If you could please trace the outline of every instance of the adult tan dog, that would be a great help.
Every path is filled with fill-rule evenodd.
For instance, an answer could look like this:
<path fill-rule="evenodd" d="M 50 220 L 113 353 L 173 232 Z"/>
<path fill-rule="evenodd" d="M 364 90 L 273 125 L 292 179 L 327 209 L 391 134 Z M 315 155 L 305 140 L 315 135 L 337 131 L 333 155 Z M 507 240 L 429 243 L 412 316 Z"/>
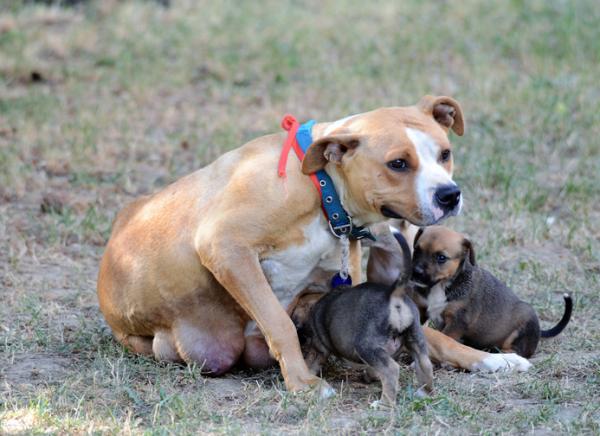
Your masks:
<path fill-rule="evenodd" d="M 135 352 L 155 356 L 158 360 L 197 362 L 207 372 L 217 375 L 227 371 L 242 358 L 248 365 L 260 365 L 270 358 L 263 338 L 244 334 L 250 320 L 256 321 L 273 356 L 279 361 L 288 390 L 301 390 L 320 380 L 309 372 L 301 354 L 296 331 L 284 307 L 301 291 L 312 284 L 325 284 L 340 265 L 340 242 L 330 231 L 321 209 L 321 198 L 307 175 L 324 168 L 333 180 L 344 206 L 356 225 L 368 225 L 391 218 L 401 218 L 425 227 L 459 211 L 461 203 L 460 191 L 451 178 L 453 163 L 448 131 L 463 135 L 464 124 L 461 106 L 452 98 L 425 96 L 416 106 L 382 108 L 329 123 L 317 123 L 312 130 L 313 140 L 302 163 L 290 157 L 286 179 L 278 178 L 277 167 L 284 138 L 283 133 L 261 137 L 225 154 L 211 164 L 175 182 L 158 193 L 138 199 L 118 214 L 100 267 L 98 285 L 100 307 L 117 340 Z M 512 355 L 492 355 L 466 347 L 429 328 L 426 333 L 431 359 L 468 369 L 484 368 L 494 370 L 524 364 Z M 360 241 L 353 241 L 350 246 L 350 270 L 355 282 L 360 282 Z"/>

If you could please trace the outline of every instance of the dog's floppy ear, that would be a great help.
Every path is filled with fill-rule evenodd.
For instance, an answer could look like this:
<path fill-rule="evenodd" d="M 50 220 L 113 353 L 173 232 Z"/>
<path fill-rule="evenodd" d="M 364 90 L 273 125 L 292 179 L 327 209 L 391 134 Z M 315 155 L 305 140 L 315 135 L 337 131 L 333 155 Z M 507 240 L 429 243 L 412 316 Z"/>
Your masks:
<path fill-rule="evenodd" d="M 465 123 L 462 110 L 460 105 L 457 101 L 450 97 L 444 96 L 437 96 L 425 95 L 420 101 L 417 106 L 422 111 L 427 114 L 432 116 L 442 127 L 447 133 L 450 128 L 458 135 L 463 136 L 465 128 Z"/>
<path fill-rule="evenodd" d="M 294 298 L 287 310 L 289 316 L 296 327 L 298 329 L 302 328 L 308 320 L 311 309 L 324 294 L 323 292 L 319 291 L 304 290 Z"/>
<path fill-rule="evenodd" d="M 424 231 L 424 227 L 423 229 L 421 226 L 415 235 L 413 242 L 413 249 L 416 248 L 417 242 L 419 238 L 420 238 Z"/>
<path fill-rule="evenodd" d="M 471 264 L 471 265 L 475 266 L 476 264 L 476 258 L 474 249 L 472 244 L 469 239 L 464 238 L 463 241 L 463 247 L 465 251 L 468 251 L 469 260 Z"/>
<path fill-rule="evenodd" d="M 312 143 L 306 151 L 302 164 L 302 172 L 307 175 L 311 174 L 324 168 L 329 161 L 339 165 L 344 155 L 348 150 L 352 150 L 359 146 L 361 139 L 359 135 L 353 134 L 338 134 L 340 135 L 327 136 Z"/>

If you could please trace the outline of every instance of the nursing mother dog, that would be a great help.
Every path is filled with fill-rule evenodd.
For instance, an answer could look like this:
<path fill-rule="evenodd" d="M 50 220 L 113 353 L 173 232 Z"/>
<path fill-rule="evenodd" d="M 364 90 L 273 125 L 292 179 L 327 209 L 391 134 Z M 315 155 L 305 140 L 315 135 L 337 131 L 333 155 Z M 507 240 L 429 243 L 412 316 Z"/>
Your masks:
<path fill-rule="evenodd" d="M 264 366 L 273 356 L 279 363 L 288 390 L 302 390 L 321 380 L 310 373 L 301 354 L 297 332 L 285 309 L 297 293 L 310 286 L 327 286 L 332 275 L 340 270 L 343 231 L 359 238 L 368 233 L 361 228 L 391 218 L 403 218 L 416 225 L 428 226 L 459 212 L 462 200 L 459 188 L 452 180 L 453 159 L 448 133 L 464 134 L 462 107 L 452 98 L 426 96 L 415 106 L 382 108 L 334 121 L 303 125 L 300 130 L 308 147 L 282 159 L 287 133 L 265 135 L 221 156 L 215 162 L 179 180 L 159 192 L 134 201 L 118 214 L 100 266 L 98 285 L 99 305 L 117 340 L 132 351 L 166 361 L 196 362 L 207 374 L 222 375 L 240 360 L 248 366 Z M 466 347 L 436 331 L 425 329 L 431 359 L 470 370 L 526 369 L 530 363 L 515 354 L 494 355 Z M 350 238 L 349 269 L 355 283 L 361 282 L 359 239 Z M 339 195 L 340 207 L 326 219 L 322 203 L 336 203 Z M 254 320 L 264 336 L 246 327 Z M 290 125 L 292 140 L 298 125 Z M 320 177 L 308 177 L 317 171 Z"/>

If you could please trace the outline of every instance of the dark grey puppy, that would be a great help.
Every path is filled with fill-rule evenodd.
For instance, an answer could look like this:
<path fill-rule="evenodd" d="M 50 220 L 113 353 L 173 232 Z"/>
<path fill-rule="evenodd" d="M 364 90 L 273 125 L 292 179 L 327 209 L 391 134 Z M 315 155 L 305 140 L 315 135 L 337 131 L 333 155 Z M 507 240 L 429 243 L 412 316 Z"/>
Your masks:
<path fill-rule="evenodd" d="M 505 352 L 514 352 L 527 358 L 534 353 L 541 337 L 546 338 L 558 335 L 568 324 L 572 310 L 572 300 L 568 293 L 564 295 L 565 311 L 561 320 L 556 326 L 548 330 L 540 330 L 539 320 L 532 306 L 521 300 L 512 290 L 486 270 L 477 266 L 473 247 L 470 241 L 461 234 L 443 226 L 431 226 L 418 232 L 414 242 L 413 272 L 412 281 L 418 288 L 416 293 L 426 302 L 427 316 L 432 319 L 443 333 L 476 348 L 498 348 Z"/>
<path fill-rule="evenodd" d="M 398 234 L 397 238 L 403 250 L 405 269 L 393 286 L 381 285 L 367 282 L 354 287 L 341 286 L 328 292 L 317 301 L 308 312 L 308 316 L 305 320 L 299 312 L 306 312 L 306 308 L 300 301 L 299 308 L 292 313 L 292 317 L 299 329 L 299 334 L 309 369 L 314 373 L 319 372 L 322 365 L 331 354 L 352 363 L 366 366 L 368 374 L 379 378 L 382 384 L 382 404 L 395 405 L 400 367 L 397 361 L 403 347 L 409 350 L 415 362 L 415 367 L 420 393 L 432 391 L 433 374 L 425 340 L 416 306 L 408 296 L 406 287 L 410 276 L 410 250 L 404 238 Z M 314 298 L 314 294 L 310 294 L 309 298 Z"/>

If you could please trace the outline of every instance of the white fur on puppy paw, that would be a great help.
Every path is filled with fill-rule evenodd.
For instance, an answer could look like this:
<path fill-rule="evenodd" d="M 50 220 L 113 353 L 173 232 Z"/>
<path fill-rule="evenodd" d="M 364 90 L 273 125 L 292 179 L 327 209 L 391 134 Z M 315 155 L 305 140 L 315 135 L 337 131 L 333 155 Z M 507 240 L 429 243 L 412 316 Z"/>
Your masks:
<path fill-rule="evenodd" d="M 371 401 L 370 405 L 369 405 L 371 409 L 375 409 L 375 410 L 379 409 L 381 405 L 381 401 L 380 400 L 376 400 L 372 402 Z"/>
<path fill-rule="evenodd" d="M 322 399 L 327 399 L 332 397 L 336 395 L 336 390 L 327 383 L 325 382 L 321 382 L 318 389 L 319 391 L 319 397 Z"/>
<path fill-rule="evenodd" d="M 390 412 L 390 411 L 394 410 L 395 406 L 394 404 L 390 404 L 388 401 L 381 399 L 380 400 L 376 400 L 370 403 L 370 408 L 374 410 L 385 412 Z"/>
<path fill-rule="evenodd" d="M 429 398 L 430 396 L 430 395 L 424 387 L 422 387 L 415 391 L 414 396 L 414 397 L 418 399 L 422 399 Z"/>
<path fill-rule="evenodd" d="M 511 371 L 526 372 L 532 365 L 528 360 L 514 353 L 508 353 L 506 354 L 491 354 L 481 361 L 472 366 L 472 370 L 475 371 L 495 372 L 502 371 Z"/>

